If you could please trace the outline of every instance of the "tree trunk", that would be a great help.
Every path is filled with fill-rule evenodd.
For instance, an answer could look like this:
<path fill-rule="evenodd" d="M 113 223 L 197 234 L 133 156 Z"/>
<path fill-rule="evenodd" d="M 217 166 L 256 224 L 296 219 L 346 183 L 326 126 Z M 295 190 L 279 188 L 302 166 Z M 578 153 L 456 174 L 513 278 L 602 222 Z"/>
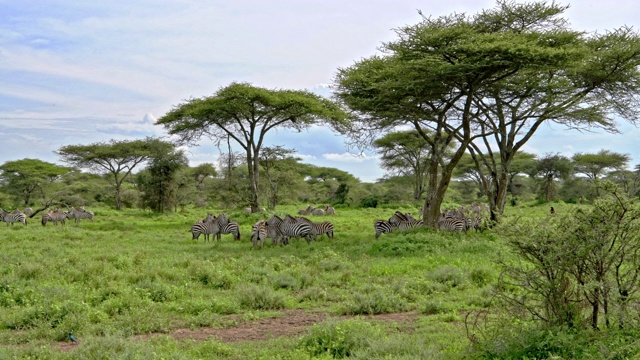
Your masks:
<path fill-rule="evenodd" d="M 259 164 L 257 151 L 254 155 L 249 149 L 247 155 L 248 170 L 249 174 L 251 191 L 251 197 L 249 203 L 252 213 L 259 211 L 258 194 L 259 174 Z"/>

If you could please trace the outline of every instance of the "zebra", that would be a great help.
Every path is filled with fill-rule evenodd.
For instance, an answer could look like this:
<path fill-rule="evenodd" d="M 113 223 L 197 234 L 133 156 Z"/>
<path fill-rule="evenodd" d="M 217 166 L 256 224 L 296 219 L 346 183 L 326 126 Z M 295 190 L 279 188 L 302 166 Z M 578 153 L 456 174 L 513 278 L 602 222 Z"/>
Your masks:
<path fill-rule="evenodd" d="M 221 239 L 221 235 L 224 234 L 232 234 L 234 239 L 234 240 L 239 241 L 241 236 L 238 223 L 234 221 L 230 221 L 232 222 L 229 222 L 225 225 L 221 226 L 220 231 L 216 234 L 216 238 L 219 242 Z"/>
<path fill-rule="evenodd" d="M 204 234 L 204 240 L 209 242 L 209 235 L 217 235 L 220 231 L 223 226 L 229 223 L 229 219 L 225 214 L 221 214 L 217 217 L 213 216 L 213 214 L 209 214 L 205 220 L 206 221 L 199 221 L 192 225 L 190 231 L 192 234 L 192 240 L 197 240 L 201 234 Z"/>
<path fill-rule="evenodd" d="M 421 220 L 417 220 L 413 219 L 415 220 L 402 221 L 396 224 L 397 228 L 401 231 L 405 231 L 424 226 L 423 225 L 423 221 Z"/>
<path fill-rule="evenodd" d="M 272 244 L 274 245 L 278 244 L 283 245 L 288 245 L 288 238 L 282 231 L 279 225 L 269 224 L 265 220 L 266 232 L 266 238 L 272 238 Z"/>
<path fill-rule="evenodd" d="M 30 207 L 28 207 L 24 209 L 23 213 L 28 217 L 30 217 L 34 212 L 32 208 Z"/>
<path fill-rule="evenodd" d="M 309 215 L 316 209 L 313 206 L 309 205 L 306 209 L 302 210 L 299 210 L 298 213 L 300 215 Z"/>
<path fill-rule="evenodd" d="M 47 222 L 53 222 L 54 225 L 57 225 L 59 221 L 63 225 L 65 225 L 66 221 L 67 216 L 68 218 L 68 212 L 65 212 L 60 210 L 56 208 L 56 209 L 47 213 L 43 213 L 41 221 L 42 226 L 45 226 Z"/>
<path fill-rule="evenodd" d="M 381 234 L 384 233 L 392 233 L 394 229 L 398 229 L 398 227 L 397 223 L 393 223 L 385 220 L 376 220 L 374 223 L 374 228 L 376 232 L 375 237 L 377 240 Z"/>
<path fill-rule="evenodd" d="M 388 222 L 397 224 L 403 221 L 407 221 L 416 220 L 409 214 L 405 214 L 399 211 L 397 211 L 389 218 Z"/>
<path fill-rule="evenodd" d="M 251 238 L 253 245 L 253 247 L 257 247 L 259 243 L 261 249 L 264 247 L 264 241 L 267 237 L 267 226 L 264 219 L 261 219 L 253 225 L 251 234 Z"/>
<path fill-rule="evenodd" d="M 467 223 L 466 218 L 462 218 L 449 216 L 445 216 L 444 214 L 441 214 L 438 223 L 438 229 L 445 231 L 456 231 L 459 233 L 466 232 L 467 228 Z"/>
<path fill-rule="evenodd" d="M 304 237 L 307 241 L 308 244 L 315 238 L 312 232 L 311 225 L 303 221 L 299 221 L 287 214 L 284 219 L 281 218 L 274 214 L 266 223 L 270 226 L 278 226 L 285 237 L 293 237 L 297 238 Z"/>
<path fill-rule="evenodd" d="M 92 221 L 93 221 L 94 214 L 92 211 L 88 211 L 81 207 L 77 209 L 73 207 L 71 207 L 67 213 L 67 218 L 71 219 L 75 219 L 75 223 L 77 223 L 82 219 L 88 219 Z"/>
<path fill-rule="evenodd" d="M 324 216 L 325 214 L 324 210 L 317 208 L 312 210 L 311 215 L 318 216 Z"/>
<path fill-rule="evenodd" d="M 334 226 L 331 222 L 327 221 L 319 223 L 315 223 L 308 219 L 302 217 L 298 217 L 299 220 L 306 222 L 312 226 L 312 232 L 315 237 L 320 236 L 326 234 L 328 238 L 332 239 L 334 234 Z"/>
<path fill-rule="evenodd" d="M 326 215 L 336 215 L 335 210 L 335 208 L 328 205 L 325 205 L 325 209 L 324 210 Z"/>
<path fill-rule="evenodd" d="M 1 220 L 7 223 L 7 226 L 11 225 L 15 222 L 21 222 L 22 224 L 26 226 L 27 224 L 26 219 L 26 215 L 17 209 L 11 213 L 7 212 L 4 208 L 0 212 L 0 220 Z"/>

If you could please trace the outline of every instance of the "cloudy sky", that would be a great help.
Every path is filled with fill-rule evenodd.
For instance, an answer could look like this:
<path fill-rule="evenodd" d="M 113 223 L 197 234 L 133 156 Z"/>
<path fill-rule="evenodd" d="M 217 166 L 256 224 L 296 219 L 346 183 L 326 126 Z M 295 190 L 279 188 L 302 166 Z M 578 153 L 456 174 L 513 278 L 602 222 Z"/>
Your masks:
<path fill-rule="evenodd" d="M 154 124 L 155 120 L 186 99 L 209 95 L 236 80 L 267 88 L 306 89 L 325 96 L 338 68 L 349 66 L 359 59 L 373 55 L 382 42 L 395 39 L 394 28 L 421 21 L 417 10 L 434 17 L 462 12 L 470 14 L 495 6 L 495 2 L 486 0 L 238 0 L 228 1 L 166 0 L 162 1 L 0 0 L 0 138 L 0 163 L 26 158 L 37 158 L 51 162 L 60 162 L 54 151 L 64 145 L 85 144 L 113 139 L 131 139 L 165 135 L 163 128 Z M 359 156 L 345 146 L 345 139 L 324 128 L 313 128 L 298 135 L 282 131 L 270 135 L 270 144 L 294 148 L 306 163 L 343 169 L 364 181 L 374 181 L 384 175 L 374 153 L 368 151 Z M 602 148 L 632 155 L 632 165 L 640 164 L 640 130 L 621 123 L 622 135 L 613 136 L 601 133 L 582 134 L 568 131 L 558 126 L 544 127 L 528 144 L 526 150 L 540 155 L 557 152 L 569 156 L 577 152 L 596 152 Z M 618 0 L 614 6 L 604 1 L 574 0 L 566 13 L 574 29 L 600 33 L 625 25 L 640 28 L 640 8 L 635 1 Z M 188 148 L 188 155 L 192 166 L 204 162 L 215 162 L 219 150 L 203 139 L 200 146 Z"/>

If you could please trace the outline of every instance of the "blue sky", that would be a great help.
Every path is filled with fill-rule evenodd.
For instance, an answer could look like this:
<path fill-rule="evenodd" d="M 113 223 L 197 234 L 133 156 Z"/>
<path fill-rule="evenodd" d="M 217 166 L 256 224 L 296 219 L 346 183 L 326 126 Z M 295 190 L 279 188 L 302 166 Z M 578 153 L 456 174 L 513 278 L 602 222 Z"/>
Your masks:
<path fill-rule="evenodd" d="M 0 148 L 0 163 L 25 158 L 37 158 L 52 162 L 60 162 L 54 151 L 63 145 L 86 144 L 113 139 L 133 139 L 151 135 L 162 136 L 165 132 L 153 122 L 185 99 L 209 95 L 234 81 L 247 82 L 266 88 L 306 89 L 325 95 L 339 67 L 345 67 L 364 57 L 374 55 L 382 42 L 395 39 L 394 28 L 421 21 L 416 9 L 434 17 L 463 12 L 470 14 L 496 6 L 494 1 L 452 0 L 448 1 L 380 0 L 256 0 L 212 1 L 178 0 L 156 1 L 0 0 Z M 365 181 L 374 181 L 384 175 L 375 154 L 368 151 L 357 157 L 358 149 L 347 149 L 344 139 L 325 128 L 315 127 L 301 133 L 278 132 L 270 135 L 270 143 L 296 149 L 305 162 L 342 169 Z M 577 152 L 594 152 L 605 149 L 632 155 L 632 165 L 640 164 L 640 130 L 621 122 L 622 135 L 568 131 L 556 125 L 544 127 L 528 143 L 525 150 L 541 155 L 558 152 L 568 157 Z M 635 1 L 616 1 L 615 6 L 603 1 L 579 0 L 560 4 L 572 4 L 565 14 L 575 29 L 602 32 L 626 25 L 636 28 L 640 25 L 640 8 Z M 205 138 L 200 146 L 188 148 L 189 163 L 215 162 L 219 151 Z"/>

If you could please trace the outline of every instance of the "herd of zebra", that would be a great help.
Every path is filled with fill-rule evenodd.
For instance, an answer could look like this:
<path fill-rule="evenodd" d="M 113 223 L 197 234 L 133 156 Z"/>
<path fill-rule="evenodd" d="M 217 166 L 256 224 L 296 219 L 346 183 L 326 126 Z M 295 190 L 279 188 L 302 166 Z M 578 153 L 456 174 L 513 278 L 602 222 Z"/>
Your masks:
<path fill-rule="evenodd" d="M 313 206 L 309 205 L 306 209 L 302 209 L 298 211 L 299 216 L 300 215 L 311 215 L 318 216 L 331 215 L 335 215 L 335 208 L 328 205 L 324 205 L 324 209 L 320 208 L 314 208 Z"/>
<path fill-rule="evenodd" d="M 473 229 L 477 232 L 484 230 L 484 218 L 481 212 L 472 211 L 467 215 L 463 210 L 457 209 L 448 209 L 441 213 L 438 222 L 438 229 L 442 231 L 454 231 L 460 233 Z M 390 233 L 396 230 L 401 231 L 405 231 L 423 226 L 423 220 L 416 219 L 409 213 L 404 213 L 397 211 L 387 220 L 377 220 L 374 222 L 375 236 L 376 240 L 382 233 Z"/>
<path fill-rule="evenodd" d="M 287 245 L 290 238 L 305 238 L 308 243 L 325 234 L 332 239 L 334 235 L 334 226 L 331 222 L 327 221 L 316 223 L 304 217 L 294 217 L 288 214 L 283 217 L 275 215 L 268 219 L 260 219 L 252 226 L 251 239 L 253 246 L 263 248 L 266 239 L 271 238 L 273 245 Z M 209 240 L 209 236 L 215 236 L 218 241 L 222 234 L 234 234 L 234 240 L 240 240 L 240 228 L 238 222 L 232 221 L 223 213 L 217 216 L 210 212 L 204 219 L 199 221 L 192 225 L 191 230 L 193 240 L 197 240 L 200 235 L 204 235 L 205 242 Z"/>
<path fill-rule="evenodd" d="M 95 214 L 91 211 L 86 210 L 82 207 L 76 208 L 72 207 L 67 211 L 62 211 L 58 209 L 52 210 L 42 215 L 41 223 L 44 227 L 47 222 L 53 222 L 56 226 L 60 221 L 64 226 L 66 219 L 75 219 L 76 223 L 83 219 L 90 219 L 92 222 Z M 0 221 L 6 222 L 8 227 L 14 223 L 22 223 L 23 225 L 27 225 L 27 220 L 33 213 L 33 208 L 25 208 L 24 212 L 16 208 L 13 212 L 9 212 L 4 209 L 0 210 Z"/>

